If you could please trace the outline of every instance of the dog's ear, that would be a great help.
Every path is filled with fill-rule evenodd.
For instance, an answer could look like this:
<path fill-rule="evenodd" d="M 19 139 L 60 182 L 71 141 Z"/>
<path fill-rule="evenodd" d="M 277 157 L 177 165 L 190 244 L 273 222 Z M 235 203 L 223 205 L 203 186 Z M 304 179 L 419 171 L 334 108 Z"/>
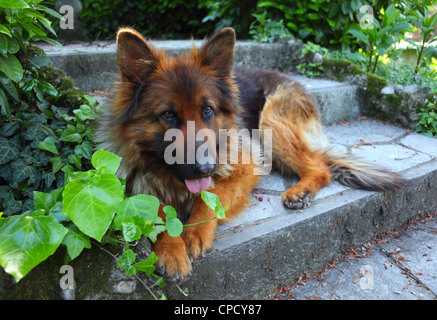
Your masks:
<path fill-rule="evenodd" d="M 209 66 L 214 70 L 219 77 L 226 77 L 230 76 L 234 58 L 235 45 L 236 37 L 234 29 L 229 27 L 227 27 L 222 29 L 216 33 L 204 43 L 200 49 L 199 55 L 201 59 L 202 64 Z"/>
<path fill-rule="evenodd" d="M 153 48 L 150 47 L 140 33 L 133 29 L 129 28 L 120 28 L 117 34 L 117 58 L 119 67 L 123 81 L 128 81 L 138 83 L 142 83 L 148 73 L 156 64 L 158 60 L 154 52 Z"/>

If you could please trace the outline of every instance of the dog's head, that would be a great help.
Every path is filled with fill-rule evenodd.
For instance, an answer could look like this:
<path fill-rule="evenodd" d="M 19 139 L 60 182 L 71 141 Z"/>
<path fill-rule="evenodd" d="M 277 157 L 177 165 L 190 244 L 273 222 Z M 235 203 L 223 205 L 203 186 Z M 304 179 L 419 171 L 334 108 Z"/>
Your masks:
<path fill-rule="evenodd" d="M 193 47 L 191 51 L 177 57 L 166 56 L 165 52 L 156 50 L 135 30 L 128 28 L 121 28 L 117 35 L 118 64 L 121 78 L 115 97 L 114 107 L 119 127 L 119 135 L 127 151 L 129 159 L 137 164 L 141 162 L 144 170 L 166 170 L 183 181 L 191 192 L 197 192 L 208 189 L 213 174 L 217 168 L 218 159 L 217 154 L 219 129 L 237 128 L 235 114 L 238 108 L 238 90 L 232 79 L 231 71 L 234 57 L 235 33 L 232 28 L 224 28 L 205 41 L 199 50 Z"/>

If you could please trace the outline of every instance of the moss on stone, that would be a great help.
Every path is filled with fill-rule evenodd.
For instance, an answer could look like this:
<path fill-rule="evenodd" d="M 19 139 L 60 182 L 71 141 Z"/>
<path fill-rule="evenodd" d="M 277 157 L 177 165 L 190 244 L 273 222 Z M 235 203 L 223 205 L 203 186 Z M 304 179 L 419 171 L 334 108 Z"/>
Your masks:
<path fill-rule="evenodd" d="M 56 105 L 60 107 L 73 109 L 80 108 L 78 107 L 82 104 L 88 103 L 87 102 L 85 98 L 84 99 L 85 93 L 79 89 L 72 89 L 66 91 L 60 92 L 60 94 L 58 100 L 56 101 Z"/>
<path fill-rule="evenodd" d="M 376 75 L 369 73 L 365 72 L 366 78 L 367 76 L 366 93 L 369 94 L 381 96 L 381 90 L 389 84 L 390 83 L 386 80 Z"/>
<path fill-rule="evenodd" d="M 59 95 L 58 99 L 48 98 L 50 102 L 54 104 L 59 107 L 73 109 L 79 108 L 80 105 L 86 103 L 86 99 L 83 97 L 87 94 L 77 87 L 72 78 L 68 77 L 64 71 L 56 68 L 50 64 L 45 66 L 43 70 L 46 75 L 46 81 L 53 85 L 58 91 Z"/>
<path fill-rule="evenodd" d="M 350 61 L 343 59 L 323 59 L 323 67 L 326 75 L 338 81 L 343 82 L 346 76 L 351 75 L 360 75 L 365 73 L 355 64 Z"/>
<path fill-rule="evenodd" d="M 80 105 L 87 102 L 84 97 L 87 93 L 78 88 L 72 78 L 67 76 L 66 72 L 60 69 L 56 68 L 53 65 L 49 64 L 41 68 L 45 76 L 44 82 L 45 80 L 56 88 L 59 94 L 58 100 L 48 96 L 46 98 L 49 102 L 59 107 L 74 109 L 79 108 Z M 44 50 L 36 46 L 29 46 L 29 57 L 40 56 L 44 56 L 45 54 Z"/>
<path fill-rule="evenodd" d="M 406 127 L 415 128 L 414 120 L 417 108 L 420 101 L 424 101 L 421 96 L 423 94 L 411 94 L 402 89 L 402 87 L 395 89 L 393 94 L 386 94 L 382 93 L 383 88 L 390 86 L 397 87 L 386 80 L 372 73 L 366 72 L 350 61 L 342 59 L 325 59 L 323 63 L 326 77 L 342 82 L 346 81 L 352 84 L 360 86 L 359 95 L 361 102 L 361 111 L 363 115 L 374 119 L 398 123 Z"/>

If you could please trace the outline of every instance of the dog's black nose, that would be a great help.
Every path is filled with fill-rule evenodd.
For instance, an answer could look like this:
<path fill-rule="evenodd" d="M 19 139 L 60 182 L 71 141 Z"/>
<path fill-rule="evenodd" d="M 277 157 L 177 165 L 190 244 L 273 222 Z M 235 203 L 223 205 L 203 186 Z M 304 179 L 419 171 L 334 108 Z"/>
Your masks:
<path fill-rule="evenodd" d="M 200 177 L 207 177 L 211 175 L 212 175 L 216 168 L 216 164 L 212 164 L 207 162 L 208 163 L 203 164 L 197 163 L 195 164 L 194 169 L 195 173 Z"/>

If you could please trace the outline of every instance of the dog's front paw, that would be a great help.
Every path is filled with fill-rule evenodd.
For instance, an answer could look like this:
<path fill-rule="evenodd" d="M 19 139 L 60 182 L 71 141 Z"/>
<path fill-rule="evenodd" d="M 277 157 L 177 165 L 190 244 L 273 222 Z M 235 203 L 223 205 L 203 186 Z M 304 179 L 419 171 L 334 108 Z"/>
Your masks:
<path fill-rule="evenodd" d="M 188 256 L 193 259 L 197 259 L 204 256 L 208 252 L 212 249 L 214 237 L 214 233 L 213 229 L 212 232 L 207 225 L 202 228 L 194 226 L 188 227 L 185 229 L 181 236 L 184 241 L 186 245 Z"/>
<path fill-rule="evenodd" d="M 180 282 L 188 278 L 191 274 L 192 269 L 190 259 L 187 253 L 185 242 L 179 237 L 172 237 L 167 234 L 157 240 L 153 248 L 153 249 L 158 258 L 156 264 L 157 272 L 163 275 L 165 280 L 171 282 Z"/>

